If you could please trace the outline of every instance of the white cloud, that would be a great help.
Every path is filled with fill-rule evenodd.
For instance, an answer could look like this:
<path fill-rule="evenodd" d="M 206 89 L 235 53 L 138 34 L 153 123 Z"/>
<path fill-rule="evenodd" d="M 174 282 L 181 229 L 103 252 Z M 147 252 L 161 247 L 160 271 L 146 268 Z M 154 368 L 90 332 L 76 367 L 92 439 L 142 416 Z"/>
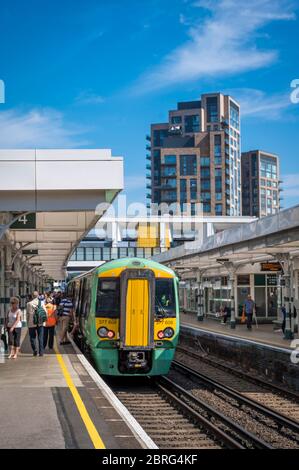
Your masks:
<path fill-rule="evenodd" d="M 82 137 L 88 130 L 72 123 L 67 123 L 63 114 L 53 109 L 45 108 L 40 109 L 33 109 L 29 111 L 23 112 L 17 109 L 13 109 L 0 112 L 0 148 L 28 148 L 32 147 L 55 148 L 67 148 L 80 147 L 90 143 Z"/>
<path fill-rule="evenodd" d="M 246 88 L 242 88 L 238 89 L 233 89 L 227 90 L 227 93 L 235 97 L 235 99 L 241 104 L 241 109 L 242 117 L 257 117 L 267 119 L 276 119 L 280 118 L 283 111 L 291 105 L 289 93 L 283 93 L 267 94 L 262 90 Z"/>
<path fill-rule="evenodd" d="M 278 54 L 276 50 L 262 50 L 256 43 L 256 39 L 260 34 L 260 29 L 267 24 L 275 20 L 287 20 L 294 19 L 294 15 L 291 9 L 292 5 L 288 1 L 282 0 L 218 0 L 208 1 L 196 2 L 192 5 L 209 11 L 209 16 L 204 20 L 197 18 L 188 29 L 189 40 L 169 53 L 157 67 L 140 77 L 135 86 L 134 92 L 142 93 L 184 82 L 195 80 L 200 78 L 219 77 L 256 69 L 269 65 L 277 59 Z M 181 15 L 180 22 L 184 22 L 185 18 Z"/>
<path fill-rule="evenodd" d="M 98 95 L 94 93 L 89 90 L 85 90 L 85 91 L 80 92 L 76 98 L 75 99 L 75 104 L 82 105 L 96 105 L 101 104 L 106 100 L 100 95 Z"/>

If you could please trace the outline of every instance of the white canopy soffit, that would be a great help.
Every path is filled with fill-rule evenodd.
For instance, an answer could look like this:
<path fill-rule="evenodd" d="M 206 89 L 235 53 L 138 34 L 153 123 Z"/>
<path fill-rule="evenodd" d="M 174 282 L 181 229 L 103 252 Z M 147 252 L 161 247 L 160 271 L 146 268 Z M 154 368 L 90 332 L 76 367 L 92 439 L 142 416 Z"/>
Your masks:
<path fill-rule="evenodd" d="M 8 221 L 19 215 L 25 214 L 17 223 L 12 225 L 6 234 L 21 255 L 26 249 L 27 262 L 38 267 L 42 273 L 53 279 L 65 279 L 65 267 L 70 256 L 83 237 L 96 223 L 99 217 L 95 212 L 97 205 L 103 202 L 111 202 L 123 188 L 123 157 L 112 157 L 109 149 L 86 150 L 74 149 L 53 150 L 43 149 L 30 149 L 26 150 L 0 150 L 0 213 L 8 215 Z"/>

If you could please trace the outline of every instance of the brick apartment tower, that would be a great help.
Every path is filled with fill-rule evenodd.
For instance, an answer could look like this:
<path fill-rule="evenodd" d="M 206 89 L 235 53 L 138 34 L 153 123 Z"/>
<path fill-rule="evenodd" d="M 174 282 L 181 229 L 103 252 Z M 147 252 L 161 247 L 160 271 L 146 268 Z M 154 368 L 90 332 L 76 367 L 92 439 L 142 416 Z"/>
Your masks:
<path fill-rule="evenodd" d="M 232 97 L 219 93 L 201 94 L 201 100 L 195 101 L 178 103 L 176 110 L 169 110 L 168 123 L 151 124 L 151 134 L 147 136 L 148 143 L 147 166 L 148 191 L 147 197 L 153 203 L 179 203 L 183 210 L 183 203 L 191 203 L 191 212 L 195 212 L 195 203 L 202 202 L 204 215 L 226 215 L 237 216 L 241 215 L 241 182 L 240 137 L 240 106 Z"/>
<path fill-rule="evenodd" d="M 243 152 L 241 157 L 242 189 L 242 215 L 249 216 L 263 217 L 269 215 L 277 213 L 280 209 L 280 192 L 279 165 L 279 158 L 277 155 L 259 150 L 251 150 L 253 151 Z"/>

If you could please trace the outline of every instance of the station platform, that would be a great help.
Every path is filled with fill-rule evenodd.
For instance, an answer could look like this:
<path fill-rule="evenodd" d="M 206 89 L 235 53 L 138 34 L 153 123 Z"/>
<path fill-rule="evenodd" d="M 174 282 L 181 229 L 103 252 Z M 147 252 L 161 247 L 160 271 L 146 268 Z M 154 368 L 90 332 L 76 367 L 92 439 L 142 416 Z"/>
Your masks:
<path fill-rule="evenodd" d="M 46 351 L 43 357 L 33 357 L 27 329 L 23 327 L 22 336 L 21 353 L 16 360 L 5 357 L 4 362 L 0 364 L 1 423 L 0 430 L 0 448 L 7 449 L 125 449 L 152 448 L 152 442 L 139 426 L 102 379 L 90 365 L 85 357 L 79 354 L 74 343 L 58 347 L 56 338 L 53 352 Z"/>
<path fill-rule="evenodd" d="M 290 345 L 291 341 L 284 339 L 283 334 L 281 330 L 274 330 L 274 324 L 259 324 L 256 326 L 253 322 L 252 330 L 248 330 L 245 324 L 237 324 L 235 329 L 230 328 L 229 319 L 226 324 L 224 324 L 217 320 L 206 318 L 202 321 L 197 320 L 196 314 L 186 313 L 181 313 L 181 325 L 188 325 L 203 330 L 213 332 L 216 334 L 225 335 L 251 341 L 264 345 L 291 350 L 292 349 Z M 295 338 L 298 338 L 298 334 L 295 334 Z"/>
<path fill-rule="evenodd" d="M 181 320 L 180 345 L 185 344 L 200 352 L 213 356 L 215 360 L 223 361 L 234 368 L 239 368 L 253 375 L 257 374 L 269 381 L 299 393 L 299 375 L 297 342 L 292 348 L 291 341 L 284 339 L 282 331 L 274 331 L 273 324 L 252 325 L 252 330 L 247 330 L 246 325 L 237 324 L 235 329 L 231 329 L 229 323 L 223 324 L 212 319 L 205 319 L 199 322 L 195 314 L 181 313 Z M 294 339 L 298 339 L 297 333 Z"/>

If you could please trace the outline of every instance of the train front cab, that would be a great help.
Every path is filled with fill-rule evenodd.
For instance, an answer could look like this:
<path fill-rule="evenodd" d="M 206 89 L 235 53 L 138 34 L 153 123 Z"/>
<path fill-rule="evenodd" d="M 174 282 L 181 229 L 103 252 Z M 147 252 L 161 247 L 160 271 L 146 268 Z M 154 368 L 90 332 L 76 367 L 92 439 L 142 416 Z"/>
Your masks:
<path fill-rule="evenodd" d="M 110 271 L 99 274 L 96 311 L 96 328 L 99 342 L 94 352 L 99 370 L 102 374 L 115 375 L 156 375 L 167 374 L 171 363 L 173 359 L 178 338 L 179 322 L 177 280 L 172 274 L 163 270 L 153 269 L 134 269 L 123 269 L 117 277 L 111 277 Z"/>

